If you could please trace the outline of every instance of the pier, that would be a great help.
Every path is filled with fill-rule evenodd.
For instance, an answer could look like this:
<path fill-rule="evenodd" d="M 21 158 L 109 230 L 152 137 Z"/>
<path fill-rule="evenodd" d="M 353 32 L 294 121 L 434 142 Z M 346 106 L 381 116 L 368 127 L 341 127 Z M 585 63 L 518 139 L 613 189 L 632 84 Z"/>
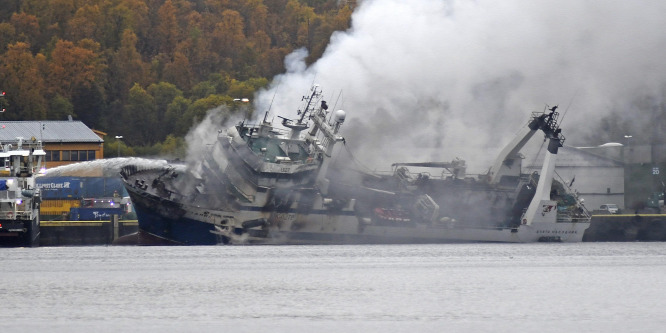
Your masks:
<path fill-rule="evenodd" d="M 666 241 L 666 214 L 608 214 L 606 215 L 593 215 L 591 221 L 591 225 L 586 231 L 583 238 L 583 242 L 622 242 L 645 241 Z"/>
<path fill-rule="evenodd" d="M 120 220 L 112 218 L 111 220 L 67 221 L 41 221 L 41 246 L 76 246 L 99 245 L 111 245 L 121 237 L 133 234 L 138 231 L 138 220 Z M 611 214 L 607 215 L 593 215 L 590 228 L 586 230 L 582 242 L 622 242 L 645 241 L 666 241 L 666 214 Z"/>
<path fill-rule="evenodd" d="M 69 246 L 92 245 L 110 245 L 121 237 L 138 232 L 138 220 L 119 220 L 115 215 L 109 220 L 69 221 L 42 221 L 40 224 L 41 235 L 40 240 L 40 246 Z"/>

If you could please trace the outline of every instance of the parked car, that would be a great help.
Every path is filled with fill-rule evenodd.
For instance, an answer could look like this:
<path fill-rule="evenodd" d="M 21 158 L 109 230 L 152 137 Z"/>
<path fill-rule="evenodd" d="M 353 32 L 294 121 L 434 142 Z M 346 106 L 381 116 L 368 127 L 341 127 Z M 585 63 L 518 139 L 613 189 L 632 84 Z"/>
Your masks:
<path fill-rule="evenodd" d="M 600 210 L 606 212 L 607 212 L 610 214 L 616 214 L 620 213 L 620 211 L 619 207 L 615 204 L 604 204 L 600 206 Z"/>

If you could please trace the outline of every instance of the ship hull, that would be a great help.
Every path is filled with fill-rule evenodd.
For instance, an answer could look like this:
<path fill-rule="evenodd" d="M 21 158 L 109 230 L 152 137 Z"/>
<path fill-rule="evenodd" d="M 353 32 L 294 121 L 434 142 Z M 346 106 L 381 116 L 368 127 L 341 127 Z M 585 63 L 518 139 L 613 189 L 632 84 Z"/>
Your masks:
<path fill-rule="evenodd" d="M 34 214 L 35 218 L 28 220 L 0 220 L 0 247 L 38 247 L 40 244 L 40 224 L 38 214 Z"/>
<path fill-rule="evenodd" d="M 150 244 L 155 244 L 159 243 L 167 245 L 215 245 L 222 241 L 214 234 L 210 232 L 214 230 L 214 225 L 193 219 L 184 217 L 180 214 L 179 205 L 161 198 L 144 193 L 139 193 L 133 188 L 128 187 L 128 191 L 130 195 L 139 223 L 139 230 L 154 237 Z M 161 243 L 156 241 L 161 239 Z"/>
<path fill-rule="evenodd" d="M 333 215 L 329 211 L 312 209 L 309 214 L 300 214 L 295 210 L 278 213 L 260 210 L 253 207 L 246 207 L 236 211 L 223 211 L 207 209 L 177 203 L 128 187 L 139 221 L 139 227 L 141 231 L 164 240 L 165 243 L 189 245 L 244 244 L 408 244 L 431 243 L 483 242 L 529 243 L 534 242 L 581 242 L 585 230 L 589 227 L 589 222 L 536 223 L 532 225 L 521 225 L 516 227 L 486 228 L 447 224 L 432 224 L 405 222 L 386 222 L 380 223 L 359 217 L 353 210 L 342 210 Z M 245 229 L 238 223 L 225 223 L 221 217 L 229 217 L 229 220 L 254 221 L 262 220 L 266 222 Z"/>

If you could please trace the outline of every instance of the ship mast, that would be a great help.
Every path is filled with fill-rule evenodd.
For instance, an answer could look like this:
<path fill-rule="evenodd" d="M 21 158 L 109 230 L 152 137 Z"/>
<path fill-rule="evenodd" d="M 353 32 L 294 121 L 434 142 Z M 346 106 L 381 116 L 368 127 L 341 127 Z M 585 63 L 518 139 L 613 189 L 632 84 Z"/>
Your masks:
<path fill-rule="evenodd" d="M 312 92 L 309 97 L 305 95 L 301 100 L 308 100 L 304 110 L 302 111 L 299 110 L 300 117 L 297 123 L 294 124 L 292 120 L 282 117 L 282 124 L 283 126 L 291 129 L 290 139 L 297 140 L 302 131 L 308 128 L 308 125 L 303 121 L 307 113 L 312 112 L 310 109 L 312 104 L 315 99 L 321 97 L 321 91 L 318 85 L 314 85 L 311 89 Z M 326 101 L 322 101 L 322 108 L 327 109 Z"/>

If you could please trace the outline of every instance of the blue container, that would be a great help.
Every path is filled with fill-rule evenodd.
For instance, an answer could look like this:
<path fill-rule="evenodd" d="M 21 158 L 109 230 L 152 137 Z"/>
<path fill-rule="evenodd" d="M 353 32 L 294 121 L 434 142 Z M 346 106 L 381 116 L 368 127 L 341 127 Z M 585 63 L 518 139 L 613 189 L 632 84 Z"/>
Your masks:
<path fill-rule="evenodd" d="M 120 215 L 124 214 L 122 208 L 70 208 L 70 219 L 74 221 L 109 221 L 114 214 Z"/>
<path fill-rule="evenodd" d="M 128 196 L 128 195 L 119 177 L 87 177 L 83 179 L 84 198 L 94 198 L 113 197 L 114 195 L 123 196 Z"/>
<path fill-rule="evenodd" d="M 82 183 L 80 177 L 42 177 L 36 177 L 36 186 L 41 189 L 41 195 L 43 199 L 81 199 L 83 194 Z"/>
<path fill-rule="evenodd" d="M 123 197 L 129 196 L 119 177 L 49 177 L 43 176 L 37 178 L 36 183 L 42 194 L 42 198 L 47 200 L 64 199 L 74 199 L 93 198 L 112 197 L 116 195 Z"/>

